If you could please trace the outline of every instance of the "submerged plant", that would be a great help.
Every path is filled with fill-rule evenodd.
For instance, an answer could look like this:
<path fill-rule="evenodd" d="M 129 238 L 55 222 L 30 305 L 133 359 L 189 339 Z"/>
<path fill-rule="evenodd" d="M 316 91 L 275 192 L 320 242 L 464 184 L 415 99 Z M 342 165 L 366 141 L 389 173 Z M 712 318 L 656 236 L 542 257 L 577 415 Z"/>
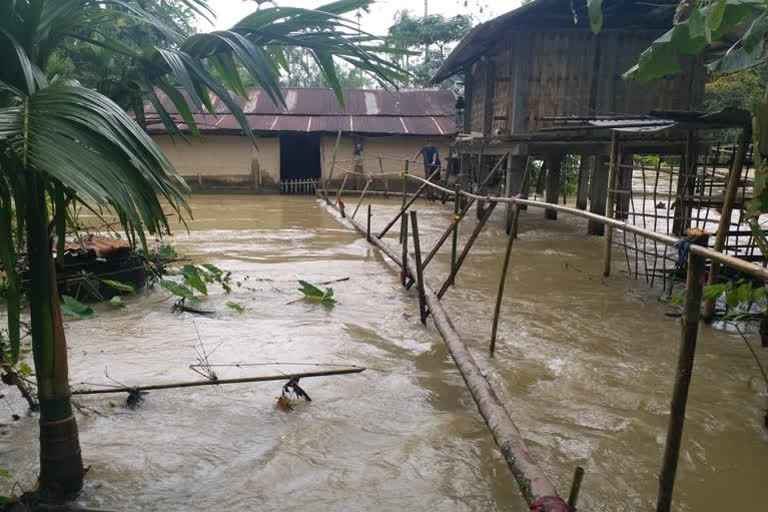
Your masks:
<path fill-rule="evenodd" d="M 334 306 L 337 302 L 334 297 L 334 292 L 333 288 L 328 288 L 324 291 L 312 284 L 302 280 L 298 281 L 301 286 L 298 290 L 304 294 L 304 299 L 307 300 L 320 302 L 322 304 L 328 306 Z"/>

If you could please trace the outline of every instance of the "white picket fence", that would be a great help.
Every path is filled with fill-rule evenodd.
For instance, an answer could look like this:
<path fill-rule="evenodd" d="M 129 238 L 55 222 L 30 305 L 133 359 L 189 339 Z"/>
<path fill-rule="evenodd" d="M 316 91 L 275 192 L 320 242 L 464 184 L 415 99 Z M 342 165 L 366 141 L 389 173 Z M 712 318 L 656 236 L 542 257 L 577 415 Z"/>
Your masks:
<path fill-rule="evenodd" d="M 312 195 L 316 192 L 319 182 L 317 179 L 301 179 L 299 180 L 284 180 L 280 181 L 280 194 Z"/>

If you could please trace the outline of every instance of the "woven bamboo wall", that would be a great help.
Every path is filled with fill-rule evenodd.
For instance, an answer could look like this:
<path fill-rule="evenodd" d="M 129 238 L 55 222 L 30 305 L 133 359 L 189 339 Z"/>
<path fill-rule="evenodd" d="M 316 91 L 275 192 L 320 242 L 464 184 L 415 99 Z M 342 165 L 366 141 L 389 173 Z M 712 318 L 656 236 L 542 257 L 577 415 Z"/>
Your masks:
<path fill-rule="evenodd" d="M 496 64 L 496 77 L 494 88 L 492 133 L 500 129 L 507 133 L 514 133 L 514 115 L 524 116 L 517 126 L 530 133 L 549 124 L 539 120 L 545 116 L 627 113 L 647 113 L 653 109 L 691 110 L 702 102 L 705 78 L 704 66 L 691 63 L 688 72 L 647 83 L 623 80 L 621 75 L 634 64 L 639 56 L 659 34 L 655 32 L 631 31 L 605 31 L 597 38 L 587 30 L 553 30 L 533 32 L 510 31 L 491 54 Z M 486 75 L 483 62 L 478 61 L 472 68 L 471 78 L 472 84 L 472 131 L 483 131 L 484 96 Z M 518 107 L 514 106 L 516 101 L 522 104 Z M 597 51 L 600 57 L 595 63 Z"/>

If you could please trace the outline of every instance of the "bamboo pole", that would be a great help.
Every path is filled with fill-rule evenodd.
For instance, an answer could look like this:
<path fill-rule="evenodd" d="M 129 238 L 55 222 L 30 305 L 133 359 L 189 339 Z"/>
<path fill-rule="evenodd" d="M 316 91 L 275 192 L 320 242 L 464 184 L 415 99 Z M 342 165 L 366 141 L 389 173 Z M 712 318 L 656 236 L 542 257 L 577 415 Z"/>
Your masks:
<path fill-rule="evenodd" d="M 425 304 L 424 283 L 419 233 L 417 217 L 417 211 L 410 211 L 413 235 L 414 255 L 416 270 L 417 285 L 419 302 L 420 317 L 422 324 L 426 325 L 427 312 Z"/>
<path fill-rule="evenodd" d="M 738 189 L 744 163 L 752 137 L 752 127 L 745 127 L 742 131 L 739 145 L 734 157 L 729 175 L 718 228 L 714 244 L 713 251 L 723 252 L 731 220 L 733 205 Z M 703 318 L 708 323 L 714 317 L 716 298 L 705 300 Z M 708 278 L 708 285 L 716 284 L 720 264 L 713 259 Z"/>
<path fill-rule="evenodd" d="M 335 205 L 338 206 L 340 199 L 341 194 L 342 194 L 348 178 L 349 174 L 347 173 L 346 173 L 339 189 L 337 190 L 336 195 L 336 200 Z"/>
<path fill-rule="evenodd" d="M 401 225 L 402 253 L 402 261 L 406 263 L 405 265 L 402 265 L 403 269 L 401 276 L 401 282 L 404 287 L 408 279 L 406 279 L 408 274 L 407 270 L 408 250 L 408 216 L 402 216 Z"/>
<path fill-rule="evenodd" d="M 289 380 L 293 378 L 308 378 L 360 373 L 366 368 L 350 368 L 345 369 L 285 374 L 268 376 L 196 381 L 181 382 L 164 384 L 130 387 L 119 387 L 96 390 L 75 390 L 70 394 L 75 395 L 110 394 L 117 393 L 135 393 L 148 391 L 194 387 L 218 385 L 250 383 L 256 382 L 277 381 Z"/>
<path fill-rule="evenodd" d="M 457 254 L 458 241 L 459 229 L 457 223 L 453 230 L 452 239 L 451 262 L 451 272 L 456 268 Z M 458 223 L 461 219 L 459 212 L 460 210 L 460 204 L 461 196 L 459 192 L 461 188 L 461 185 L 457 183 L 454 188 L 456 192 L 454 200 L 454 209 L 453 222 Z"/>
<path fill-rule="evenodd" d="M 466 245 L 458 259 L 456 266 L 451 272 L 448 278 L 444 283 L 437 295 L 440 300 L 451 285 L 451 284 L 455 282 L 455 277 L 462 265 L 475 241 L 493 212 L 498 202 L 492 202 L 485 210 L 484 216 L 477 224 Z"/>
<path fill-rule="evenodd" d="M 584 469 L 580 466 L 575 469 L 574 476 L 568 501 L 568 505 L 573 512 L 577 511 L 576 507 L 584 475 Z"/>
<path fill-rule="evenodd" d="M 615 202 L 615 185 L 617 173 L 618 150 L 618 135 L 616 131 L 612 131 L 612 139 L 610 161 L 608 180 L 608 186 L 606 212 L 606 217 L 610 218 L 614 218 Z M 611 269 L 611 255 L 613 235 L 613 230 L 612 226 L 606 225 L 603 258 L 604 266 L 603 275 L 609 278 Z"/>
<path fill-rule="evenodd" d="M 517 220 L 519 216 L 520 209 L 519 205 L 515 205 L 514 216 L 512 223 L 512 227 L 508 236 L 505 257 L 502 269 L 498 290 L 493 319 L 490 347 L 490 357 L 494 357 L 500 311 L 509 264 L 513 243 L 517 235 L 517 228 L 518 224 Z"/>
<path fill-rule="evenodd" d="M 335 166 L 336 164 L 337 153 L 340 142 L 342 135 L 342 129 L 338 130 L 338 131 L 336 140 L 332 154 L 331 165 L 328 176 L 327 180 L 324 181 L 323 187 L 324 191 L 324 194 L 327 198 L 328 183 L 332 180 Z"/>
<path fill-rule="evenodd" d="M 669 512 L 671 504 L 685 417 L 688 392 L 693 371 L 703 286 L 705 276 L 706 258 L 689 251 L 687 263 L 686 294 L 684 312 L 681 318 L 681 343 L 671 404 L 671 409 L 662 467 L 659 479 L 659 491 L 656 512 Z M 696 232 L 692 241 L 695 245 L 706 247 L 709 235 L 702 232 Z"/>
<path fill-rule="evenodd" d="M 368 179 L 364 188 L 360 195 L 360 197 L 352 216 L 352 218 L 355 218 L 356 214 L 358 211 L 364 199 L 364 197 L 369 187 L 373 180 L 372 179 Z"/>
<path fill-rule="evenodd" d="M 367 207 L 367 241 L 371 242 L 370 241 L 371 239 L 371 230 L 372 208 L 370 204 L 368 204 Z"/>
<path fill-rule="evenodd" d="M 425 282 L 425 301 L 437 328 L 468 389 L 516 481 L 526 502 L 531 505 L 541 498 L 548 497 L 559 500 L 556 490 L 543 471 L 535 462 L 513 420 L 496 393 L 486 379 L 466 345 L 456 330 L 434 291 Z M 415 273 L 415 267 L 412 262 L 404 262 L 393 248 L 383 240 L 373 237 L 371 242 L 397 264 L 411 273 Z M 365 235 L 365 228 L 354 220 L 350 219 L 350 223 L 360 234 Z"/>
<path fill-rule="evenodd" d="M 397 221 L 418 198 L 429 185 L 428 183 L 424 183 L 417 191 L 411 199 L 406 204 L 406 197 L 405 186 L 404 184 L 403 206 L 396 216 L 392 219 L 378 236 L 378 238 L 383 238 L 386 234 Z M 427 182 L 439 172 L 438 168 L 428 177 Z M 404 177 L 408 177 L 407 172 Z"/>
<path fill-rule="evenodd" d="M 439 250 L 453 231 L 458 229 L 458 224 L 466 215 L 469 210 L 477 199 L 471 196 L 470 199 L 459 214 L 459 218 L 454 217 L 453 221 L 424 260 L 424 268 L 426 268 Z M 482 193 L 490 182 L 497 171 L 501 168 L 501 163 L 510 156 L 508 152 L 504 158 L 500 159 L 495 166 L 481 184 L 478 189 L 478 193 Z M 450 194 L 455 193 L 455 191 L 451 191 L 443 188 L 440 189 Z M 459 187 L 459 194 L 466 195 Z"/>

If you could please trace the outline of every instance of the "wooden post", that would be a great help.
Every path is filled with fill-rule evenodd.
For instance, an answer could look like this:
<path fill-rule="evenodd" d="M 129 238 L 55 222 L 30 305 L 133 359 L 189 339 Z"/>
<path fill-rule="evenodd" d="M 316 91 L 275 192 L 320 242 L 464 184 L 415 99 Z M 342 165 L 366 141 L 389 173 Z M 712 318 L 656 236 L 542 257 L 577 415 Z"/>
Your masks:
<path fill-rule="evenodd" d="M 705 276 L 706 258 L 689 251 L 687 263 L 686 294 L 684 312 L 681 321 L 681 344 L 677 367 L 662 468 L 659 479 L 659 491 L 656 512 L 669 512 L 671 505 L 685 417 L 688 392 L 693 370 L 702 295 Z M 696 230 L 692 243 L 706 248 L 709 235 Z"/>
<path fill-rule="evenodd" d="M 523 179 L 526 169 L 527 158 L 524 156 L 509 156 L 507 162 L 507 172 L 506 177 L 505 190 L 507 197 L 512 197 L 522 191 Z M 511 232 L 512 219 L 516 206 L 508 202 L 505 206 L 505 226 L 507 234 Z"/>
<path fill-rule="evenodd" d="M 676 236 L 681 236 L 691 224 L 692 206 L 690 199 L 695 190 L 696 170 L 697 167 L 696 162 L 695 131 L 691 129 L 688 133 L 684 150 L 681 159 L 676 192 L 677 197 L 674 212 L 672 233 Z"/>
<path fill-rule="evenodd" d="M 606 217 L 610 218 L 614 218 L 615 194 L 619 156 L 618 154 L 619 150 L 618 138 L 617 131 L 612 131 L 612 138 L 610 162 L 608 179 L 607 206 Z M 607 224 L 605 233 L 603 257 L 604 263 L 603 275 L 609 278 L 611 269 L 611 257 L 613 233 L 613 227 Z"/>
<path fill-rule="evenodd" d="M 574 512 L 578 509 L 576 507 L 584 474 L 584 469 L 580 466 L 575 469 L 574 476 L 568 501 L 568 505 L 573 512 Z"/>
<path fill-rule="evenodd" d="M 371 240 L 371 227 L 372 209 L 371 204 L 368 204 L 367 207 L 367 241 L 370 242 Z"/>
<path fill-rule="evenodd" d="M 408 218 L 406 214 L 401 217 L 401 229 L 402 249 L 402 253 L 403 269 L 401 273 L 401 283 L 404 287 L 407 281 L 407 277 L 408 243 Z"/>
<path fill-rule="evenodd" d="M 487 221 L 490 217 L 497 204 L 496 202 L 491 202 L 489 206 L 485 209 L 485 216 L 478 222 L 466 245 L 458 259 L 456 266 L 451 272 L 448 278 L 444 283 L 437 295 L 439 299 L 441 299 L 451 284 L 455 282 L 455 277 L 462 265 L 472 246 L 482 230 Z"/>
<path fill-rule="evenodd" d="M 604 155 L 596 155 L 593 161 L 592 173 L 590 181 L 590 212 L 600 215 L 605 215 L 606 209 L 606 199 L 608 187 L 608 174 L 609 170 L 608 163 Z M 588 223 L 588 234 L 600 236 L 604 235 L 604 224 L 590 219 Z"/>
<path fill-rule="evenodd" d="M 582 154 L 580 158 L 579 176 L 578 180 L 577 191 L 576 207 L 581 210 L 586 210 L 587 206 L 589 185 L 589 174 L 590 168 L 589 164 L 592 157 Z"/>
<path fill-rule="evenodd" d="M 630 211 L 631 201 L 632 182 L 634 167 L 634 154 L 622 152 L 620 162 L 622 163 L 617 171 L 617 194 L 616 201 L 615 218 L 622 220 L 628 219 Z"/>
<path fill-rule="evenodd" d="M 427 312 L 426 307 L 425 300 L 424 283 L 421 253 L 417 216 L 417 211 L 410 211 L 413 236 L 414 254 L 415 260 L 417 285 L 419 301 L 420 316 L 422 324 L 426 325 Z"/>
<path fill-rule="evenodd" d="M 548 155 L 547 161 L 548 175 L 547 173 L 546 196 L 546 202 L 552 204 L 557 204 L 560 184 L 560 177 L 563 155 L 561 154 Z M 557 220 L 557 211 L 555 210 L 545 209 L 545 218 L 549 220 Z"/>
<path fill-rule="evenodd" d="M 338 206 L 340 197 L 345 187 L 349 174 L 345 172 L 345 175 L 341 185 L 337 191 L 336 198 L 336 206 L 337 204 Z"/>
<path fill-rule="evenodd" d="M 459 231 L 458 222 L 462 219 L 459 213 L 460 209 L 461 195 L 460 193 L 461 187 L 457 182 L 454 187 L 455 192 L 454 209 L 453 220 L 456 224 L 455 230 L 453 229 L 452 241 L 451 264 L 451 272 L 453 272 L 456 267 L 458 239 Z M 454 285 L 454 282 L 450 283 Z"/>
<path fill-rule="evenodd" d="M 513 220 L 510 230 L 507 243 L 505 257 L 503 264 L 498 290 L 494 313 L 492 328 L 490 347 L 490 357 L 494 357 L 497 334 L 498 323 L 505 284 L 513 243 L 517 235 L 517 222 Z M 519 205 L 515 204 L 514 218 L 517 219 L 520 210 Z"/>
<path fill-rule="evenodd" d="M 742 130 L 738 149 L 735 154 L 729 174 L 727 186 L 722 208 L 719 224 L 713 249 L 722 253 L 730 226 L 734 200 L 737 193 L 741 178 L 743 165 L 752 139 L 752 128 L 748 126 Z M 706 322 L 711 321 L 715 313 L 715 298 L 705 300 L 703 317 Z M 708 278 L 708 285 L 716 284 L 720 265 L 718 261 L 712 261 Z"/>

